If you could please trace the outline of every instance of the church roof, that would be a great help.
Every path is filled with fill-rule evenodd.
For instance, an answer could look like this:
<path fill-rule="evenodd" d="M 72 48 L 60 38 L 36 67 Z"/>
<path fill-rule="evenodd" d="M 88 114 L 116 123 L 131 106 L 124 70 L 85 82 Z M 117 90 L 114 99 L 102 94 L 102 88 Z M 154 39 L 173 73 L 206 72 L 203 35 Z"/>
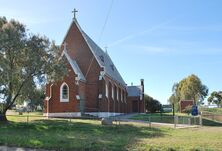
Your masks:
<path fill-rule="evenodd" d="M 63 53 L 67 59 L 70 64 L 72 68 L 75 73 L 76 75 L 77 73 L 77 75 L 79 79 L 79 80 L 86 81 L 86 80 L 78 65 L 75 60 L 70 58 L 70 57 L 67 53 L 65 49 L 63 52 Z"/>
<path fill-rule="evenodd" d="M 136 97 L 141 95 L 142 93 L 142 87 L 140 86 L 127 86 L 127 88 L 128 96 L 132 97 Z"/>
<path fill-rule="evenodd" d="M 85 32 L 82 32 L 83 35 L 90 48 L 93 52 L 94 55 L 96 59 L 100 65 L 101 66 L 105 68 L 105 73 L 112 78 L 117 81 L 124 86 L 126 85 L 126 84 L 118 71 L 111 59 L 109 55 L 100 48 Z"/>
<path fill-rule="evenodd" d="M 126 84 L 118 71 L 108 54 L 103 51 L 86 33 L 82 30 L 78 23 L 76 19 L 75 18 L 73 22 L 76 23 L 76 24 L 85 40 L 93 54 L 97 61 L 100 66 L 105 68 L 105 74 L 122 85 L 125 86 Z"/>

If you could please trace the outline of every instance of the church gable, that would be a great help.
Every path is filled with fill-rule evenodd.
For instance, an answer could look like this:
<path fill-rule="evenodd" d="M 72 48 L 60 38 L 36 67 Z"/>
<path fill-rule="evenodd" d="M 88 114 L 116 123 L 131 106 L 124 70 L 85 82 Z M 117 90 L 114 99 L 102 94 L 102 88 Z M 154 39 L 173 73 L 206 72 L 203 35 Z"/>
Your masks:
<path fill-rule="evenodd" d="M 75 60 L 75 61 L 78 65 L 86 79 L 89 80 L 86 76 L 90 65 L 90 61 L 93 57 L 93 55 L 84 38 L 82 35 L 76 22 L 73 20 L 67 33 L 64 39 L 63 44 L 65 43 L 67 44 L 66 49 L 67 47 L 67 53 L 70 57 L 71 59 Z M 101 70 L 99 68 L 100 68 L 99 64 L 95 61 L 93 63 L 93 68 L 98 68 L 97 70 Z M 63 47 L 62 45 L 62 49 L 64 49 Z M 99 71 L 98 72 L 99 74 Z"/>
<path fill-rule="evenodd" d="M 68 53 L 72 59 L 73 58 L 74 58 L 85 76 L 87 76 L 90 65 L 91 60 L 95 62 L 101 70 L 102 67 L 105 72 L 105 76 L 106 75 L 111 79 L 112 79 L 118 83 L 125 87 L 125 83 L 123 79 L 108 54 L 103 51 L 80 27 L 76 19 L 73 19 L 73 21 L 65 37 L 64 42 L 68 42 Z M 76 51 L 70 50 L 69 49 L 70 47 L 75 48 Z M 87 46 L 89 51 L 87 52 L 85 48 L 83 47 Z M 86 45 L 85 46 L 82 42 L 84 41 Z M 84 59 L 87 62 L 83 63 Z M 94 57 L 95 61 L 91 59 Z M 82 66 L 86 66 L 89 68 L 84 67 Z M 69 38 L 69 37 L 73 37 L 74 38 Z M 85 59 L 82 58 L 84 56 Z M 83 60 L 78 59 L 80 58 Z M 76 44 L 78 43 L 79 45 Z"/>

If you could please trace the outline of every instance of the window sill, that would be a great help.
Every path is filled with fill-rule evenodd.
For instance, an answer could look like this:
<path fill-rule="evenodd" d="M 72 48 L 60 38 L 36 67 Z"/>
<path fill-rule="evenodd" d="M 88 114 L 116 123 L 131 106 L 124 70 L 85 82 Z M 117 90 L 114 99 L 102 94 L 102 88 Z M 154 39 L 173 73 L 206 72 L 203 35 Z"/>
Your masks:
<path fill-rule="evenodd" d="M 60 101 L 60 102 L 64 102 L 65 103 L 70 101 L 67 99 L 63 99 L 61 100 Z"/>

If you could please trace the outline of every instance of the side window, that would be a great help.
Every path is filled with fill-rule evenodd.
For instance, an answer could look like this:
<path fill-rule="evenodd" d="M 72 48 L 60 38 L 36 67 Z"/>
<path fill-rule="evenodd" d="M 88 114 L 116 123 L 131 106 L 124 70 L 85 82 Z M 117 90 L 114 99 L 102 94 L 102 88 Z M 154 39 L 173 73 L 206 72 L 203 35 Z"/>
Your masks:
<path fill-rule="evenodd" d="M 60 88 L 60 102 L 69 102 L 69 88 L 67 84 L 65 83 L 63 83 Z"/>

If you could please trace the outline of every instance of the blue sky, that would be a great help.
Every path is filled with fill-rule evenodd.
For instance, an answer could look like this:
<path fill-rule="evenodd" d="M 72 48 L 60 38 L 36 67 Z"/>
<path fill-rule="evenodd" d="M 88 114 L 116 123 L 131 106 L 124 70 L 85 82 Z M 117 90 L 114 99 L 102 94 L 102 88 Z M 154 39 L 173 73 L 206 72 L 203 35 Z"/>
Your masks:
<path fill-rule="evenodd" d="M 46 36 L 60 44 L 63 39 L 72 19 L 72 15 L 71 11 L 75 8 L 78 9 L 77 18 L 83 30 L 96 42 L 103 48 L 107 45 L 109 54 L 128 85 L 132 82 L 139 85 L 141 77 L 145 79 L 145 92 L 163 103 L 167 103 L 167 100 L 171 94 L 171 88 L 174 83 L 193 73 L 200 77 L 203 83 L 208 86 L 210 92 L 216 90 L 222 90 L 222 31 L 222 1 L 218 0 L 179 0 L 113 0 L 113 3 L 109 18 L 101 38 L 100 37 L 105 20 L 112 1 L 110 0 L 68 0 L 64 1 L 58 0 L 40 0 L 36 1 L 32 0 L 24 0 L 20 1 L 14 0 L 0 0 L 0 16 L 6 16 L 8 19 L 13 18 L 22 22 L 26 25 L 30 32 Z"/>

